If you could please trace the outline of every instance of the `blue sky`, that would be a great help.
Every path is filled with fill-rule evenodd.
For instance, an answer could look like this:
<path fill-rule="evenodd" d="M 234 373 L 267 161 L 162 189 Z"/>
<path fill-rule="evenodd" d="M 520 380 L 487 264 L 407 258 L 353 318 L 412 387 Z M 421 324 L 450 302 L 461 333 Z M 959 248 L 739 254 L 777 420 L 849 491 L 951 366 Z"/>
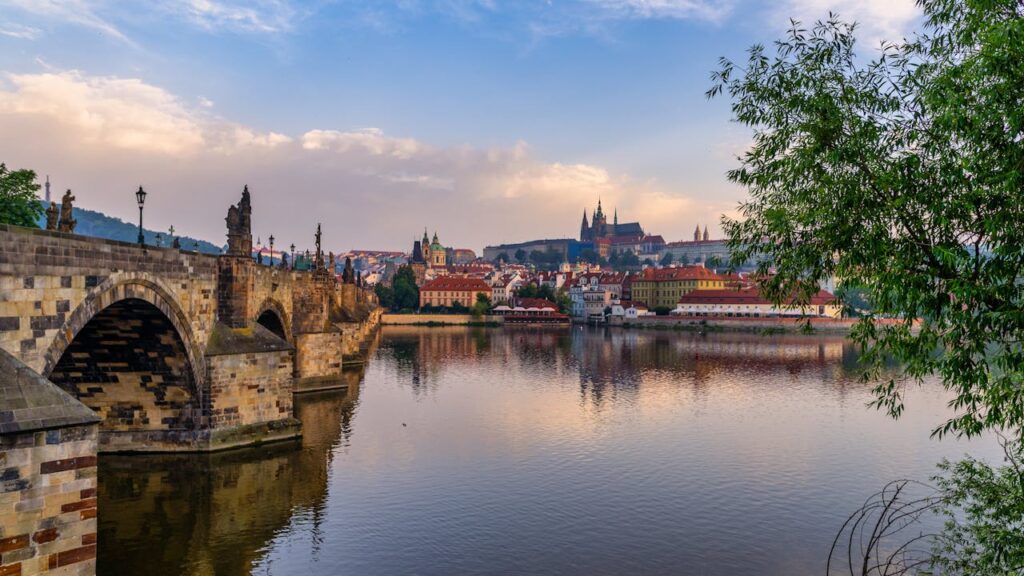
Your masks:
<path fill-rule="evenodd" d="M 182 0 L 117 2 L 98 0 L 0 0 L 0 161 L 48 174 L 58 188 L 73 188 L 82 204 L 131 220 L 130 191 L 141 182 L 153 193 L 150 223 L 221 241 L 224 212 L 246 182 L 254 192 L 254 232 L 306 244 L 317 221 L 324 221 L 327 241 L 336 248 L 404 248 L 424 225 L 437 230 L 445 243 L 477 249 L 488 243 L 575 235 L 583 206 L 591 208 L 598 198 L 670 240 L 686 238 L 699 222 L 716 232 L 719 215 L 733 211 L 744 192 L 725 182 L 724 174 L 750 137 L 730 121 L 726 99 L 708 102 L 703 95 L 719 56 L 738 58 L 754 42 L 769 42 L 784 30 L 788 15 L 809 20 L 833 10 L 862 22 L 865 39 L 904 35 L 917 23 L 912 0 L 779 0 L 597 0 L 501 2 L 497 0 L 289 1 Z"/>

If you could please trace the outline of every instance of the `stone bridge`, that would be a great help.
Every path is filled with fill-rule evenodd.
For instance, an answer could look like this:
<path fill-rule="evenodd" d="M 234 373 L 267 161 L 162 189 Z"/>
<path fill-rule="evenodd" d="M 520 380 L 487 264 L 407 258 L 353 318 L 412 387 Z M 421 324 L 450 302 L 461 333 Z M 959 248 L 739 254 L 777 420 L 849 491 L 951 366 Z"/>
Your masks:
<path fill-rule="evenodd" d="M 352 283 L 339 282 L 318 249 L 315 270 L 299 271 L 257 264 L 251 257 L 251 235 L 248 228 L 248 191 L 234 211 L 244 211 L 241 222 L 229 212 L 229 254 L 214 256 L 172 248 L 160 248 L 51 231 L 0 225 L 0 348 L 92 409 L 99 418 L 99 451 L 206 451 L 296 436 L 301 428 L 292 411 L 293 392 L 341 386 L 343 364 L 359 356 L 359 348 L 380 318 L 373 294 Z M 13 414 L 24 423 L 31 413 Z M 0 410 L 0 433 L 5 432 Z"/>

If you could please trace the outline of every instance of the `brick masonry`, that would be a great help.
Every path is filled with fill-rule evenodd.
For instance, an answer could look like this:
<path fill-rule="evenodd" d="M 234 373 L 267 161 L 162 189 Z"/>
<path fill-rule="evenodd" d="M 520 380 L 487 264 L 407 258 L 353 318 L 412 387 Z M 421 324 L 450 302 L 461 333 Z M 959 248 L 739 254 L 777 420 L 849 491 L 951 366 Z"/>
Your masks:
<path fill-rule="evenodd" d="M 45 430 L 37 430 L 0 436 L 0 574 L 29 575 L 43 573 L 74 575 L 90 575 L 95 573 L 97 520 L 96 473 L 98 431 L 96 424 Z"/>
<path fill-rule="evenodd" d="M 346 358 L 357 357 L 367 336 L 375 329 L 380 316 L 372 293 L 336 282 L 332 276 L 258 266 L 248 257 L 212 256 L 54 232 L 0 225 L 0 347 L 75 395 L 104 419 L 100 426 L 100 450 L 214 450 L 216 434 L 230 438 L 229 445 L 236 445 L 249 427 L 254 427 L 254 442 L 266 437 L 266 430 L 281 430 L 290 417 L 293 378 L 333 378 L 341 374 Z M 288 351 L 245 345 L 235 351 L 219 342 L 216 353 L 211 352 L 220 325 L 240 333 L 250 330 L 260 316 L 284 338 Z"/>

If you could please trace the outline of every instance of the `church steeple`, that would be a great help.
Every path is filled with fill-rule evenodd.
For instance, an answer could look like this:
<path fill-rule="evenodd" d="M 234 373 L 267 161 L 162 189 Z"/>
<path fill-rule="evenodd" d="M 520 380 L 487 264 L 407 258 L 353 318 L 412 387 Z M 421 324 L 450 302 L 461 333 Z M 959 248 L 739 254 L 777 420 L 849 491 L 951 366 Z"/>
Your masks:
<path fill-rule="evenodd" d="M 703 239 L 704 241 L 708 241 L 709 239 L 709 232 L 707 227 L 706 225 L 703 234 Z"/>
<path fill-rule="evenodd" d="M 693 238 L 694 242 L 699 241 L 701 232 L 699 224 L 698 224 L 695 229 Z"/>

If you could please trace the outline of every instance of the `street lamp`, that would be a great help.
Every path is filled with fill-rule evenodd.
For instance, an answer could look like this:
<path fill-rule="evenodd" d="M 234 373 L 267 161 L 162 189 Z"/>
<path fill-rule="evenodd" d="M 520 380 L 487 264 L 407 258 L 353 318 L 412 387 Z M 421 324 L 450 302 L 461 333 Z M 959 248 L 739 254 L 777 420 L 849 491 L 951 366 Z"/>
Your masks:
<path fill-rule="evenodd" d="M 145 246 L 143 231 L 143 208 L 145 200 L 147 194 L 144 190 L 141 185 L 135 194 L 139 210 L 139 225 L 138 242 L 140 246 Z"/>
<path fill-rule="evenodd" d="M 295 267 L 295 246 L 293 242 L 290 246 L 291 257 L 291 268 L 294 269 Z"/>
<path fill-rule="evenodd" d="M 273 250 L 275 237 L 271 234 L 269 238 L 270 254 L 270 267 L 273 267 L 274 263 L 274 254 Z"/>

